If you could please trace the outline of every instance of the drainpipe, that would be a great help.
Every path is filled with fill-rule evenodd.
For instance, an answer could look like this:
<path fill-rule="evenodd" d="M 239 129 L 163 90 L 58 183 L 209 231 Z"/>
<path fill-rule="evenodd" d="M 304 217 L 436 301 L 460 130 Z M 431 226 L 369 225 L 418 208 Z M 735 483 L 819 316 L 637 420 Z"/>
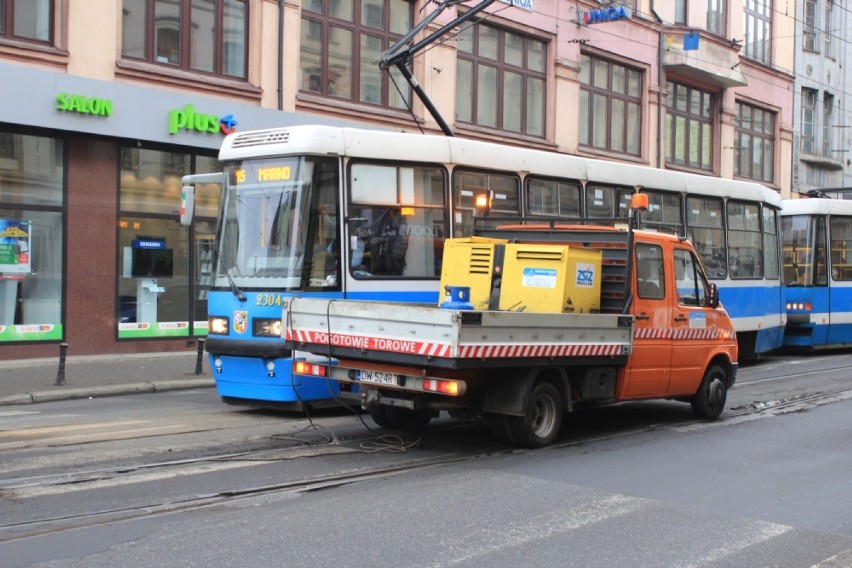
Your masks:
<path fill-rule="evenodd" d="M 285 17 L 284 13 L 285 7 L 285 0 L 279 0 L 279 28 L 278 51 L 278 111 L 283 110 L 283 84 L 284 80 L 283 75 L 283 60 L 284 50 L 283 46 L 284 38 L 284 29 Z"/>
<path fill-rule="evenodd" d="M 663 94 L 664 90 L 663 69 L 664 24 L 663 20 L 655 10 L 655 1 L 651 0 L 651 4 L 650 9 L 652 14 L 657 21 L 660 27 L 658 42 L 658 108 L 657 141 L 657 169 L 662 168 L 663 158 L 663 111 L 664 107 Z"/>

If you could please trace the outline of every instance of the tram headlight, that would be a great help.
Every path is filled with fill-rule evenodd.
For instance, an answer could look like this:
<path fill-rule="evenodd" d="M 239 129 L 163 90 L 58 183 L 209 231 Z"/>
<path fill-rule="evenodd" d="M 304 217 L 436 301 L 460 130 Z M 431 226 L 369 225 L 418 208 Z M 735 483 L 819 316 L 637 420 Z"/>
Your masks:
<path fill-rule="evenodd" d="M 812 311 L 812 304 L 809 302 L 786 302 L 786 310 L 791 310 Z"/>
<path fill-rule="evenodd" d="M 229 317 L 213 316 L 208 316 L 208 334 L 221 335 L 227 335 L 229 328 Z"/>
<path fill-rule="evenodd" d="M 273 337 L 280 338 L 282 335 L 282 323 L 280 318 L 253 318 L 253 335 L 263 337 Z"/>

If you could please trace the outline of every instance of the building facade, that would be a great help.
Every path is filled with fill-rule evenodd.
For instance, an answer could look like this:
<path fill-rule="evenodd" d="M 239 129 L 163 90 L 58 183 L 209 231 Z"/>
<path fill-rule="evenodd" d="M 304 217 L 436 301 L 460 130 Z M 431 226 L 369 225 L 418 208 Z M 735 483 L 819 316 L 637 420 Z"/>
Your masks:
<path fill-rule="evenodd" d="M 227 132 L 299 124 L 345 124 L 440 134 L 440 124 L 394 67 L 384 72 L 376 65 L 382 54 L 436 6 L 400 0 L 119 0 L 0 0 L 0 265 L 0 359 L 54 356 L 60 343 L 68 344 L 70 355 L 184 350 L 206 334 L 206 279 L 215 233 L 218 187 L 200 188 L 194 226 L 180 226 L 180 176 L 218 170 L 217 148 Z M 455 135 L 574 154 L 757 181 L 789 196 L 794 178 L 793 155 L 797 123 L 793 97 L 796 18 L 770 0 L 634 1 L 607 3 L 558 0 L 517 0 L 489 4 L 478 19 L 457 26 L 411 57 L 411 72 Z M 449 7 L 416 37 L 421 40 L 476 5 L 474 1 Z"/>
<path fill-rule="evenodd" d="M 794 116 L 797 121 L 795 130 L 792 193 L 804 195 L 813 190 L 847 187 L 852 187 L 852 155 L 850 149 L 852 134 L 848 130 L 852 124 L 848 115 L 850 96 L 846 91 L 850 76 L 845 64 L 849 59 L 849 46 L 844 34 L 850 22 L 849 5 L 839 0 L 802 0 L 797 4 L 796 82 L 794 92 Z"/>

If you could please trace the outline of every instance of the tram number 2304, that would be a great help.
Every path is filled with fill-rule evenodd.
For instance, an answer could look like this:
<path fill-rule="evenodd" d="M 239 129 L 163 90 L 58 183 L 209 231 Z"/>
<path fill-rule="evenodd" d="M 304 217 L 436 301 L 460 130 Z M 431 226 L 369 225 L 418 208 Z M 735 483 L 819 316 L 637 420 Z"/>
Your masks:
<path fill-rule="evenodd" d="M 282 294 L 256 294 L 256 306 L 276 306 L 280 307 L 282 303 Z"/>

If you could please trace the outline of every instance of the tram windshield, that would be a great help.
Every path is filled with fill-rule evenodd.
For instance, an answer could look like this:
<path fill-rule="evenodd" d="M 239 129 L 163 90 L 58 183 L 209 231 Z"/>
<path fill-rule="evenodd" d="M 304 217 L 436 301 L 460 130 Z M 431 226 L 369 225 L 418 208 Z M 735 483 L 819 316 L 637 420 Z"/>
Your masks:
<path fill-rule="evenodd" d="M 782 226 L 785 282 L 786 286 L 827 286 L 825 223 L 825 218 L 806 215 L 782 216 Z"/>
<path fill-rule="evenodd" d="M 235 288 L 338 289 L 340 280 L 339 269 L 340 240 L 338 232 L 339 192 L 339 176 L 336 160 L 310 157 L 279 158 L 248 160 L 229 164 L 226 169 L 227 183 L 221 213 L 218 257 L 214 286 Z"/>

